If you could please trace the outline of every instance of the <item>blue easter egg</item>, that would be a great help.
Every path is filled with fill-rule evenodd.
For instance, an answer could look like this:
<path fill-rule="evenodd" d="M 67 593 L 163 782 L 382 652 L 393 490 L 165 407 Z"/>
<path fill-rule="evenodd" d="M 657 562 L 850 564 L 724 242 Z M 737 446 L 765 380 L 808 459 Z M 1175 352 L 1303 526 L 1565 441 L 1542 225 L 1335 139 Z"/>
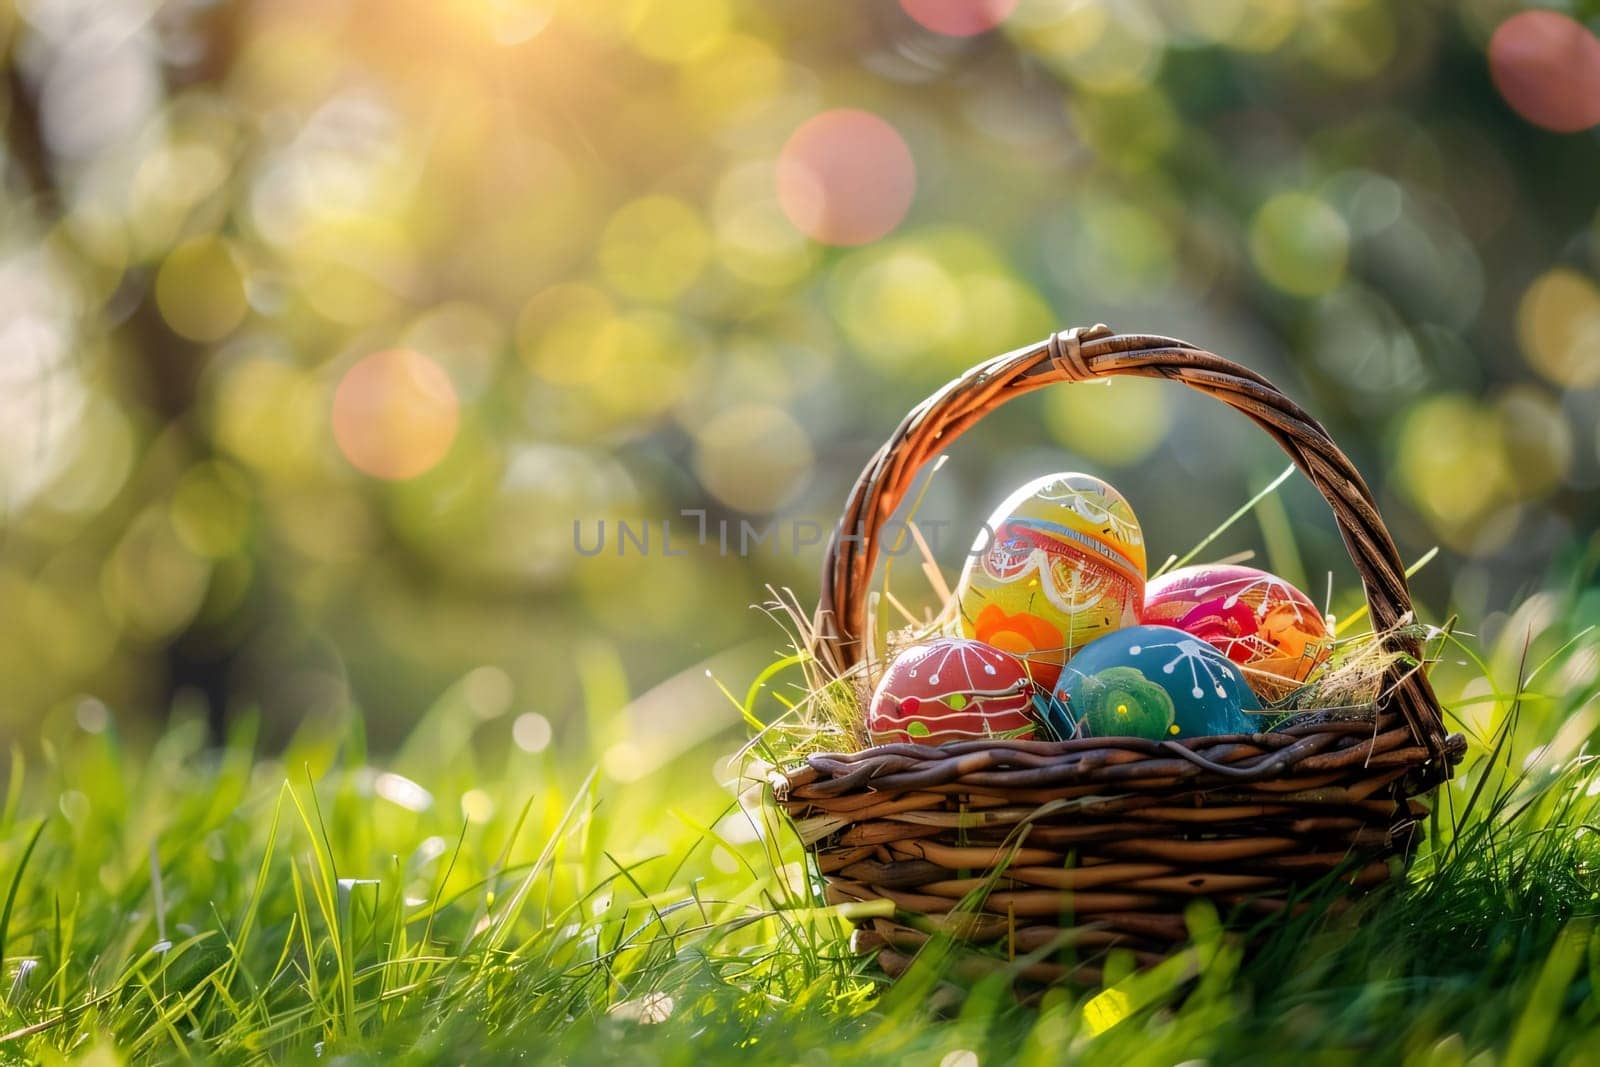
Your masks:
<path fill-rule="evenodd" d="M 1057 736 L 1136 736 L 1156 739 L 1256 732 L 1259 727 L 1245 711 L 1259 705 L 1238 667 L 1212 645 L 1173 627 L 1140 625 L 1115 631 L 1088 643 L 1067 663 L 1048 703 L 1041 711 Z"/>

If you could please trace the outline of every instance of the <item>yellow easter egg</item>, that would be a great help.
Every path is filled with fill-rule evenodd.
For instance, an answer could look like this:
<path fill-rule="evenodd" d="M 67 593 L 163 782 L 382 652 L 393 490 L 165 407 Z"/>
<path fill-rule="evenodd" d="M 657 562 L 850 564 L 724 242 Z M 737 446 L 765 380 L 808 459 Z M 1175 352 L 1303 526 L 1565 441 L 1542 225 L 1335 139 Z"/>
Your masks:
<path fill-rule="evenodd" d="M 962 633 L 1025 659 L 1036 683 L 1053 686 L 1064 664 L 1085 644 L 1109 632 L 1138 623 L 1143 601 L 1147 563 L 1141 527 L 1128 501 L 1104 480 L 1082 473 L 1058 473 L 1039 478 L 1017 489 L 994 512 L 975 543 L 961 575 L 958 590 Z"/>

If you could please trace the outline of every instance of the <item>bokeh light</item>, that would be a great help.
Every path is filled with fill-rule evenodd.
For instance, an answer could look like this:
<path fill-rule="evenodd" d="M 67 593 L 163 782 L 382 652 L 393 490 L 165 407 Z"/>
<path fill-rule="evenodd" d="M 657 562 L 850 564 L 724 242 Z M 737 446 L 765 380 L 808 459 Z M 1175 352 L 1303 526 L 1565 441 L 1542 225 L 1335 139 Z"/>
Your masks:
<path fill-rule="evenodd" d="M 1174 278 L 1177 257 L 1176 220 L 1158 214 L 1161 202 L 1121 195 L 1107 188 L 1083 189 L 1072 204 L 1049 229 L 1060 249 L 1053 251 L 1048 267 L 1063 285 L 1111 305 L 1136 304 L 1158 297 L 1168 289 Z"/>
<path fill-rule="evenodd" d="M 1166 96 L 1154 87 L 1140 86 L 1127 91 L 1108 94 L 1080 94 L 1069 102 L 1069 111 L 1083 140 L 1101 157 L 1131 171 L 1149 170 L 1175 142 L 1181 130 L 1178 117 Z"/>
<path fill-rule="evenodd" d="M 437 363 L 415 351 L 397 348 L 377 352 L 358 361 L 343 375 L 334 394 L 332 415 L 334 436 L 344 456 L 358 470 L 378 478 L 393 480 L 413 478 L 433 468 L 448 452 L 458 429 L 459 407 L 449 376 Z"/>
<path fill-rule="evenodd" d="M 555 0 L 479 0 L 482 16 L 495 43 L 508 46 L 520 44 L 534 37 L 548 26 L 554 14 Z"/>
<path fill-rule="evenodd" d="M 1200 40 L 1212 42 L 1247 53 L 1264 53 L 1280 47 L 1294 30 L 1304 5 L 1298 0 L 1186 0 L 1174 6 L 1177 23 Z"/>
<path fill-rule="evenodd" d="M 470 824 L 482 824 L 487 822 L 493 817 L 496 805 L 493 796 L 486 790 L 479 788 L 472 788 L 463 793 L 460 799 L 460 808 L 463 818 Z"/>
<path fill-rule="evenodd" d="M 1495 401 L 1499 435 L 1504 443 L 1508 466 L 1513 475 L 1510 490 L 1519 498 L 1536 499 L 1558 489 L 1570 474 L 1575 450 L 1572 426 L 1557 397 L 1534 385 L 1518 385 L 1505 390 Z"/>
<path fill-rule="evenodd" d="M 1152 454 L 1167 437 L 1173 423 L 1169 399 L 1172 391 L 1165 381 L 1123 377 L 1104 384 L 1099 383 L 1051 389 L 1046 399 L 1046 420 L 1052 435 L 1078 455 L 1115 467 L 1130 467 Z"/>
<path fill-rule="evenodd" d="M 692 62 L 713 49 L 725 33 L 732 16 L 728 0 L 703 0 L 690 4 L 672 0 L 638 0 L 634 3 L 617 5 L 630 11 L 629 37 L 635 48 L 652 59 L 678 63 Z"/>
<path fill-rule="evenodd" d="M 1299 296 L 1313 296 L 1331 291 L 1343 279 L 1349 250 L 1349 230 L 1341 216 L 1322 199 L 1302 193 L 1281 193 L 1268 200 L 1257 212 L 1251 222 L 1249 236 L 1252 258 L 1264 278 L 1278 289 Z"/>
<path fill-rule="evenodd" d="M 49 487 L 62 472 L 62 461 L 71 454 L 70 442 L 87 405 L 88 391 L 71 355 L 78 333 L 74 327 L 79 295 L 55 257 L 42 250 L 33 254 L 17 252 L 0 257 L 0 379 L 0 486 L 9 507 L 23 507 Z"/>
<path fill-rule="evenodd" d="M 929 250 L 914 245 L 887 248 L 848 262 L 840 269 L 838 305 L 842 324 L 858 347 L 890 366 L 914 359 L 933 348 L 942 346 L 960 330 L 963 321 L 962 292 L 955 275 Z"/>
<path fill-rule="evenodd" d="M 1494 83 L 1507 103 L 1526 120 L 1554 132 L 1573 133 L 1600 124 L 1600 41 L 1588 28 L 1567 15 L 1555 11 L 1539 10 L 1517 13 L 1498 25 L 1489 43 L 1488 60 Z"/>
<path fill-rule="evenodd" d="M 907 15 L 924 27 L 939 34 L 955 37 L 968 37 L 983 33 L 998 26 L 1016 9 L 1018 0 L 900 0 L 900 5 Z"/>
<path fill-rule="evenodd" d="M 741 512 L 758 514 L 774 511 L 792 499 L 805 485 L 811 475 L 814 460 L 812 444 L 806 431 L 785 410 L 767 405 L 751 404 L 730 409 L 714 417 L 697 434 L 696 469 L 701 482 L 722 503 Z"/>
<path fill-rule="evenodd" d="M 930 227 L 915 237 L 898 237 L 852 253 L 841 260 L 829 280 L 829 303 L 848 340 L 866 360 L 885 373 L 901 373 L 906 367 L 937 366 L 948 373 L 963 369 L 972 362 L 972 353 L 997 344 L 1001 348 L 1023 343 L 1047 332 L 1054 317 L 1037 291 L 1018 276 L 999 249 L 977 231 L 963 227 Z"/>
<path fill-rule="evenodd" d="M 1517 478 L 1508 463 L 1498 418 L 1475 399 L 1459 394 L 1446 394 L 1425 399 L 1404 418 L 1397 444 L 1398 472 L 1403 490 L 1450 546 L 1467 551 L 1488 547 L 1475 542 L 1486 531 L 1497 544 L 1510 536 L 1512 527 L 1503 521 L 1510 513 L 1503 500 Z"/>
<path fill-rule="evenodd" d="M 1025 15 L 1018 11 L 1015 21 L 1022 24 L 1022 37 L 1047 63 L 1080 88 L 1095 93 L 1115 94 L 1135 91 L 1150 84 L 1160 70 L 1165 51 L 1164 29 L 1149 6 L 1114 0 L 1077 0 L 1069 4 L 1042 3 Z"/>
<path fill-rule="evenodd" d="M 186 548 L 165 511 L 152 507 L 141 513 L 114 548 L 101 575 L 101 590 L 109 615 L 144 640 L 161 640 L 179 631 L 197 614 L 205 594 L 210 573 L 209 563 Z"/>
<path fill-rule="evenodd" d="M 719 184 L 713 206 L 717 256 L 724 267 L 738 279 L 759 287 L 787 286 L 803 279 L 814 265 L 818 249 L 787 220 L 776 194 L 774 167 L 765 162 L 742 165 L 726 175 Z"/>
<path fill-rule="evenodd" d="M 821 113 L 801 125 L 787 140 L 777 160 L 776 183 L 779 200 L 788 219 L 798 230 L 817 241 L 835 245 L 860 245 L 882 238 L 900 224 L 910 207 L 916 188 L 916 168 L 908 146 L 893 126 L 873 113 L 857 109 L 837 109 Z"/>
<path fill-rule="evenodd" d="M 99 699 L 117 722 L 184 704 L 195 650 L 220 657 L 231 701 L 264 709 L 262 726 L 356 703 L 374 717 L 419 715 L 446 681 L 497 666 L 514 680 L 500 735 L 528 767 L 587 733 L 571 721 L 595 701 L 574 665 L 579 637 L 641 687 L 752 635 L 747 606 L 768 582 L 813 595 L 821 546 L 736 558 L 693 544 L 686 559 L 578 555 L 572 519 L 685 524 L 679 509 L 829 523 L 860 466 L 913 404 L 980 359 L 1088 321 L 1184 337 L 1261 370 L 1323 419 L 1373 487 L 1407 559 L 1442 544 L 1446 555 L 1417 577 L 1421 603 L 1483 613 L 1549 578 L 1550 559 L 1584 559 L 1596 524 L 1600 398 L 1600 226 L 1587 185 L 1592 139 L 1539 133 L 1593 125 L 1594 42 L 1586 16 L 1477 0 L 1464 9 L 1391 0 L 920 0 L 780 6 L 743 0 L 246 2 L 220 21 L 212 6 L 113 2 L 116 33 L 84 33 L 85 4 L 33 1 L 0 26 L 12 64 L 0 258 L 0 603 L 0 675 L 11 684 L 0 727 Z M 1149 529 L 1180 549 L 1251 493 L 1270 443 L 1158 382 L 1048 389 L 984 420 L 932 482 L 926 514 L 958 528 L 1022 469 L 1069 453 L 1124 478 Z M 1348 566 L 1322 512 L 1285 497 L 1285 522 L 1312 573 Z M 1215 514 L 1157 491 L 1178 470 Z"/>
<path fill-rule="evenodd" d="M 1591 278 L 1573 269 L 1563 267 L 1550 270 L 1537 278 L 1524 294 L 1517 310 L 1517 328 L 1520 345 L 1529 364 L 1548 380 L 1558 385 L 1580 388 L 1600 384 L 1600 289 Z"/>
<path fill-rule="evenodd" d="M 1297 52 L 1321 71 L 1348 82 L 1359 82 L 1381 74 L 1395 57 L 1399 33 L 1394 15 L 1387 5 L 1369 0 L 1342 0 L 1335 3 L 1306 3 L 1301 5 L 1301 21 L 1297 43 Z"/>
<path fill-rule="evenodd" d="M 251 355 L 220 368 L 214 394 L 211 420 L 218 446 L 259 473 L 286 478 L 306 478 L 317 465 L 317 453 L 325 438 L 324 395 L 313 375 L 286 360 L 264 353 Z"/>
<path fill-rule="evenodd" d="M 643 300 L 667 302 L 680 297 L 695 281 L 710 255 L 710 237 L 698 214 L 681 201 L 665 196 L 651 196 L 629 203 L 615 213 L 600 237 L 599 262 L 609 284 L 621 294 Z"/>
<path fill-rule="evenodd" d="M 526 712 L 517 716 L 513 723 L 512 732 L 513 740 L 517 747 L 526 752 L 533 753 L 541 752 L 548 747 L 553 737 L 553 727 L 546 717 L 536 712 Z"/>
<path fill-rule="evenodd" d="M 495 376 L 510 326 L 499 314 L 485 306 L 464 301 L 450 301 L 426 310 L 411 322 L 401 338 L 402 346 L 424 353 L 450 367 L 452 383 L 463 399 L 470 400 L 479 396 Z"/>
<path fill-rule="evenodd" d="M 243 319 L 247 309 L 243 278 L 233 251 L 225 241 L 215 236 L 192 239 L 176 248 L 163 261 L 156 278 L 155 297 L 164 318 L 175 332 L 194 341 L 207 342 L 217 341 L 231 333 Z"/>
<path fill-rule="evenodd" d="M 250 488 L 244 475 L 233 465 L 221 460 L 195 464 L 185 473 L 174 488 L 170 517 L 174 531 L 185 547 L 198 556 L 216 558 L 231 555 L 242 548 L 249 533 Z"/>
<path fill-rule="evenodd" d="M 579 283 L 564 283 L 534 294 L 524 306 L 517 319 L 517 348 L 529 368 L 547 381 L 568 384 L 597 382 L 607 378 L 616 356 L 617 335 L 614 326 L 618 312 L 612 299 L 595 287 Z"/>
<path fill-rule="evenodd" d="M 763 112 L 784 87 L 790 73 L 787 62 L 772 42 L 750 34 L 728 33 L 720 38 L 713 47 L 682 68 L 676 96 L 692 117 L 715 128 Z"/>

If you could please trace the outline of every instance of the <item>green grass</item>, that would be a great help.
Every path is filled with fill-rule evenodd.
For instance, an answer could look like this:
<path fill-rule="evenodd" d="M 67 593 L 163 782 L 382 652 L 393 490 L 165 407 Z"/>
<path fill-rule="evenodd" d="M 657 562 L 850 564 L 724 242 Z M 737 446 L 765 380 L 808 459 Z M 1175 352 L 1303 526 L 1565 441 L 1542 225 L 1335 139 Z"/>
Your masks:
<path fill-rule="evenodd" d="M 458 708 L 445 702 L 390 759 L 369 756 L 357 718 L 335 729 L 307 727 L 277 760 L 259 756 L 248 723 L 222 749 L 208 749 L 200 725 L 181 722 L 144 747 L 72 722 L 51 723 L 12 762 L 1 821 L 0 1057 L 18 1062 L 311 1061 L 347 1064 L 530 1061 L 677 1063 L 963 1063 L 1138 1063 L 1221 1062 L 1588 1063 L 1600 1058 L 1600 814 L 1600 777 L 1583 750 L 1593 729 L 1594 638 L 1578 628 L 1589 602 L 1577 597 L 1530 639 L 1515 632 L 1481 653 L 1457 642 L 1435 673 L 1475 738 L 1465 773 L 1439 797 L 1433 833 L 1403 886 L 1368 897 L 1346 916 L 1307 916 L 1245 961 L 1204 910 L 1193 913 L 1194 948 L 1145 975 L 1110 960 L 1105 988 L 1018 1006 L 999 979 L 954 991 L 933 961 L 890 989 L 850 954 L 839 913 L 818 906 L 794 841 L 757 808 L 744 811 L 711 768 L 739 739 L 731 734 L 640 781 L 621 786 L 592 773 L 580 739 L 563 737 L 539 755 L 514 748 L 503 720 L 460 725 Z"/>

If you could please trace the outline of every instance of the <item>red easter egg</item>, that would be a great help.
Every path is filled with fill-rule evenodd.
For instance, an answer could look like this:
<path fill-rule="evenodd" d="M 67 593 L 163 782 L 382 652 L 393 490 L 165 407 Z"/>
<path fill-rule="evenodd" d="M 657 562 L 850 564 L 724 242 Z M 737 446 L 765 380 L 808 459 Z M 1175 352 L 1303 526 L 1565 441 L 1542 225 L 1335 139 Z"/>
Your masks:
<path fill-rule="evenodd" d="M 1210 643 L 1242 668 L 1253 689 L 1266 699 L 1276 699 L 1293 690 L 1327 656 L 1331 639 L 1326 621 L 1309 597 L 1289 583 L 1265 571 L 1239 565 L 1216 565 L 1179 568 L 1147 583 L 1142 618 L 1145 624 L 1172 626 Z"/>
<path fill-rule="evenodd" d="M 868 730 L 874 744 L 905 742 L 932 744 L 979 738 L 1032 739 L 1036 724 L 1031 714 L 1034 686 L 1024 662 L 1012 654 L 969 638 L 939 637 L 908 648 L 892 662 L 873 694 L 867 716 Z"/>

